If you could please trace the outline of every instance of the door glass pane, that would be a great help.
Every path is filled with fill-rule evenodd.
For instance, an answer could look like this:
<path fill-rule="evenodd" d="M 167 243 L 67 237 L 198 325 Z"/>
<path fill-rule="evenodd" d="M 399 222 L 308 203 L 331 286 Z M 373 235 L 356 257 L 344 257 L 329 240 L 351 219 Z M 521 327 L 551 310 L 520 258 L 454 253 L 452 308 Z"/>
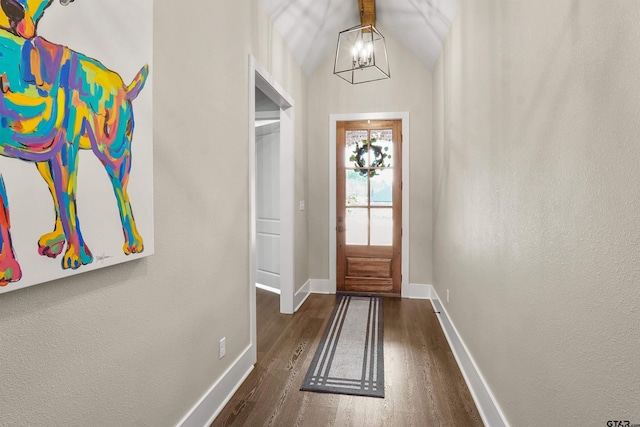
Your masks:
<path fill-rule="evenodd" d="M 393 238 L 393 224 L 392 209 L 382 208 L 384 209 L 371 209 L 371 246 L 391 246 Z"/>
<path fill-rule="evenodd" d="M 370 159 L 369 165 L 372 167 L 392 167 L 393 154 L 392 129 L 386 130 L 371 130 Z"/>
<path fill-rule="evenodd" d="M 346 170 L 346 206 L 368 206 L 368 199 L 367 177 L 361 175 L 358 171 L 352 170 Z"/>
<path fill-rule="evenodd" d="M 368 138 L 368 130 L 346 130 L 345 159 L 345 167 L 350 168 L 358 168 L 368 166 L 367 144 Z"/>
<path fill-rule="evenodd" d="M 346 245 L 368 245 L 368 208 L 348 208 L 346 218 Z"/>
<path fill-rule="evenodd" d="M 371 177 L 370 182 L 371 202 L 371 206 L 392 206 L 393 169 L 377 169 L 375 175 Z"/>

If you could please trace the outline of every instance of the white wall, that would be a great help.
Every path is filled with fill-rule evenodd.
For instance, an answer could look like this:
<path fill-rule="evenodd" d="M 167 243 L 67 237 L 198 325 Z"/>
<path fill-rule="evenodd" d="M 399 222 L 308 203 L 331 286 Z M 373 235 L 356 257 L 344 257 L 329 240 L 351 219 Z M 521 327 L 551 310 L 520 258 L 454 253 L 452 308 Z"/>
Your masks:
<path fill-rule="evenodd" d="M 173 2 L 154 2 L 154 143 L 155 255 L 145 259 L 9 293 L 0 296 L 0 425 L 63 425 L 67 426 L 112 425 L 168 426 L 177 423 L 249 345 L 249 263 L 248 78 L 249 56 L 252 52 L 301 107 L 296 119 L 296 198 L 306 199 L 306 152 L 304 148 L 306 127 L 306 78 L 256 2 L 199 1 L 181 9 Z M 306 217 L 302 211 L 296 215 L 296 283 L 305 282 L 308 277 L 306 246 Z M 218 340 L 225 335 L 227 357 L 218 360 Z"/>
<path fill-rule="evenodd" d="M 310 277 L 316 279 L 329 279 L 329 143 L 329 114 L 387 112 L 410 112 L 410 151 L 410 228 L 404 232 L 410 232 L 410 283 L 430 284 L 432 280 L 431 255 L 432 168 L 431 147 L 432 132 L 431 85 L 430 72 L 415 56 L 380 27 L 380 31 L 386 38 L 392 79 L 353 86 L 333 74 L 333 58 L 329 57 L 309 78 L 309 105 L 308 117 L 309 135 L 308 157 L 309 179 L 309 265 Z"/>
<path fill-rule="evenodd" d="M 640 167 L 640 81 L 637 74 L 640 67 L 640 3 L 634 0 L 596 1 L 545 0 L 541 1 L 465 0 L 434 75 L 434 284 L 441 298 L 450 290 L 450 301 L 446 308 L 512 426 L 586 425 L 603 427 L 611 419 L 640 422 L 640 268 Z"/>

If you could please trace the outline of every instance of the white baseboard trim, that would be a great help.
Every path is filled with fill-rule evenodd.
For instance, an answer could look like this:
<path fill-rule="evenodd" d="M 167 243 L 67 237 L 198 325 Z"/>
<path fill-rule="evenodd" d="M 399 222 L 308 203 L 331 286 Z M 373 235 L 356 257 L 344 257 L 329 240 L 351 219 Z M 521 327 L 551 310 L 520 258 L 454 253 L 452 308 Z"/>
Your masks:
<path fill-rule="evenodd" d="M 450 318 L 444 306 L 441 302 L 434 288 L 432 286 L 432 303 L 436 312 L 439 312 L 438 318 L 447 340 L 467 384 L 484 423 L 488 427 L 510 427 L 505 417 L 486 382 L 479 370 L 472 356 Z"/>
<path fill-rule="evenodd" d="M 331 286 L 330 280 L 326 279 L 310 279 L 310 290 L 312 293 L 327 294 L 335 294 L 336 292 L 335 286 Z"/>
<path fill-rule="evenodd" d="M 250 345 L 234 362 L 221 377 L 203 396 L 198 402 L 183 418 L 177 425 L 177 427 L 205 427 L 210 425 L 228 402 L 253 369 L 254 365 L 254 360 L 252 360 L 252 349 Z"/>
<path fill-rule="evenodd" d="M 281 290 L 280 289 L 269 286 L 256 282 L 255 287 L 273 293 L 280 295 L 281 294 Z"/>
<path fill-rule="evenodd" d="M 281 275 L 261 270 L 256 270 L 256 282 L 272 288 L 281 289 Z"/>
<path fill-rule="evenodd" d="M 306 300 L 311 293 L 311 287 L 310 280 L 306 280 L 308 281 L 303 285 L 301 289 L 296 292 L 294 296 L 294 312 L 297 312 L 298 310 Z"/>
<path fill-rule="evenodd" d="M 417 284 L 409 284 L 408 286 L 404 286 L 402 290 L 402 298 L 425 299 L 432 299 L 433 293 L 433 285 Z M 330 280 L 324 279 L 309 279 L 311 293 L 326 294 L 335 294 L 336 292 L 335 286 L 331 286 Z"/>
<path fill-rule="evenodd" d="M 421 299 L 432 299 L 433 291 L 433 286 L 429 284 L 415 284 L 411 283 L 402 287 L 402 298 Z"/>

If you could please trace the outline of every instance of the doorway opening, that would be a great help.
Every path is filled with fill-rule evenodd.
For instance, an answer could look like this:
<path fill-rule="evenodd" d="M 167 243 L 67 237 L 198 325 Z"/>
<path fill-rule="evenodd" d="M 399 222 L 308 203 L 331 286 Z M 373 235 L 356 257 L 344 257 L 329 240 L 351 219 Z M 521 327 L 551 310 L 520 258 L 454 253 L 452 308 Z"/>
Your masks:
<path fill-rule="evenodd" d="M 256 162 L 256 287 L 281 295 L 280 263 L 280 230 L 281 226 L 280 215 L 280 107 L 256 86 L 255 91 L 255 138 Z"/>
<path fill-rule="evenodd" d="M 280 313 L 290 314 L 294 312 L 294 173 L 295 164 L 294 139 L 294 103 L 292 99 L 261 65 L 250 55 L 249 66 L 249 140 L 250 232 L 249 271 L 250 287 L 250 331 L 254 364 L 257 356 L 256 317 L 256 283 L 271 291 L 279 291 Z"/>

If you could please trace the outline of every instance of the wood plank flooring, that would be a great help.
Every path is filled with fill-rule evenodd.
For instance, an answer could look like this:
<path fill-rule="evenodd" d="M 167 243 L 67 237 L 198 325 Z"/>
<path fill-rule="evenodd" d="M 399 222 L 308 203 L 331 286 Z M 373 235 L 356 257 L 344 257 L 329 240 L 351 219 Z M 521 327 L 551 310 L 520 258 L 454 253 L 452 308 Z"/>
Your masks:
<path fill-rule="evenodd" d="M 295 315 L 283 315 L 279 313 L 279 296 L 257 289 L 257 318 L 258 360 L 254 370 L 214 421 L 212 426 L 423 426 L 483 426 L 481 419 L 429 301 L 394 298 L 384 298 L 385 399 L 305 392 L 299 390 L 336 301 L 335 295 L 311 295 Z"/>

